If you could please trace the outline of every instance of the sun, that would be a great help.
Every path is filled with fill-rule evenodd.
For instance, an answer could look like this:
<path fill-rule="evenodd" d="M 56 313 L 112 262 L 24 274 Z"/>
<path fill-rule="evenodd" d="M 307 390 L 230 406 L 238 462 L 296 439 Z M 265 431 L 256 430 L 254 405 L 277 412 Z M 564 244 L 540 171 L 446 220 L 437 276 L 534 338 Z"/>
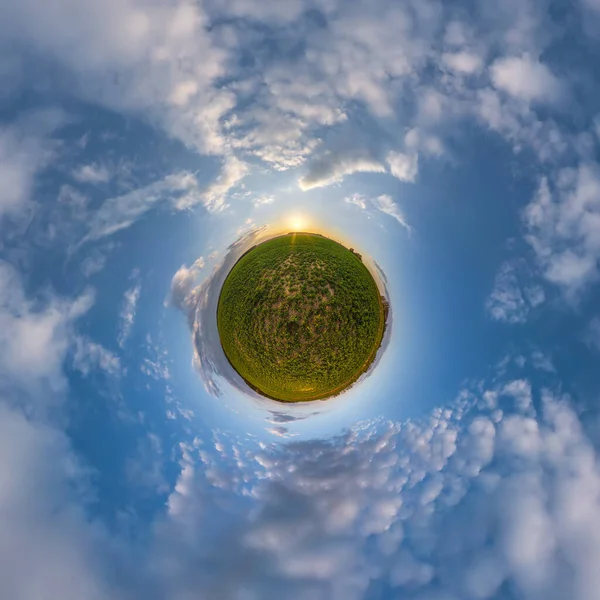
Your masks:
<path fill-rule="evenodd" d="M 293 213 L 286 219 L 286 223 L 290 230 L 298 232 L 307 230 L 309 225 L 309 220 L 305 215 L 298 213 Z"/>

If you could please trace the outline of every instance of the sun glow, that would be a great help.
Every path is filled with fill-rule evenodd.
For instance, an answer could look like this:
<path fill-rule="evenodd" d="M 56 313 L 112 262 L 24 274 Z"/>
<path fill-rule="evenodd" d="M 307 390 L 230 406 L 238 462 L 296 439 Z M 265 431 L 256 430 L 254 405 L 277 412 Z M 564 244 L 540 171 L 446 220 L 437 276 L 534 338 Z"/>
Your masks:
<path fill-rule="evenodd" d="M 286 219 L 286 223 L 288 227 L 291 231 L 306 231 L 309 227 L 309 221 L 306 216 L 299 213 L 293 213 Z"/>

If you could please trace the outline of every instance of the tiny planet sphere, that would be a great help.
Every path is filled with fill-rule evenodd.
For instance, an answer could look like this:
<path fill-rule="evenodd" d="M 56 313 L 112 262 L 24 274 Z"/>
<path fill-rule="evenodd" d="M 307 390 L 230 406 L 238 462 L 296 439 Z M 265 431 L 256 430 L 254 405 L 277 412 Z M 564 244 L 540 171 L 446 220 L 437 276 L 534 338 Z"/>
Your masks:
<path fill-rule="evenodd" d="M 302 402 L 328 398 L 339 394 L 349 388 L 371 365 L 382 342 L 388 310 L 388 305 L 369 270 L 362 261 L 361 255 L 331 239 L 315 233 L 295 232 L 268 240 L 248 250 L 231 269 L 222 286 L 217 309 L 217 325 L 223 350 L 230 364 L 251 388 L 263 396 L 283 402 Z"/>

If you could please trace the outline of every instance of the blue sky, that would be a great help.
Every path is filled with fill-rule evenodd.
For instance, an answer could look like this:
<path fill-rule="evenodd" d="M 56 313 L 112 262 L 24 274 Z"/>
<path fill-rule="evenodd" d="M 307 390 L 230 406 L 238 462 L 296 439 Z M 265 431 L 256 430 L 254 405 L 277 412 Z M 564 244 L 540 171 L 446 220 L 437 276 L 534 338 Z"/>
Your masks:
<path fill-rule="evenodd" d="M 597 600 L 600 587 L 600 369 L 600 73 L 600 3 L 596 0 L 508 0 L 502 3 L 425 0 L 205 0 L 4 0 L 0 10 L 0 597 L 12 600 L 119 599 L 322 600 Z M 296 227 L 323 232 L 357 249 L 382 272 L 394 315 L 387 343 L 370 375 L 336 400 L 289 407 L 254 397 L 235 383 L 215 337 L 214 303 L 227 268 L 253 241 Z"/>

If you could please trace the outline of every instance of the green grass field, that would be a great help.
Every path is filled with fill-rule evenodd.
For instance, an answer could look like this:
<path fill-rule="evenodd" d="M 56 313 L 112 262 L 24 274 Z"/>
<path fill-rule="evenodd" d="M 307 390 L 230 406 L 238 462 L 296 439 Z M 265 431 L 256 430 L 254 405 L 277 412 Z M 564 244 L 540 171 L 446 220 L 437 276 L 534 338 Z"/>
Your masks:
<path fill-rule="evenodd" d="M 384 304 L 373 277 L 357 255 L 336 242 L 316 234 L 294 233 L 269 240 L 248 251 L 234 266 L 223 284 L 217 310 L 217 323 L 222 346 L 230 363 L 249 385 L 261 394 L 280 401 L 294 402 L 315 400 L 338 394 L 354 382 L 370 365 L 382 340 L 385 322 Z"/>

